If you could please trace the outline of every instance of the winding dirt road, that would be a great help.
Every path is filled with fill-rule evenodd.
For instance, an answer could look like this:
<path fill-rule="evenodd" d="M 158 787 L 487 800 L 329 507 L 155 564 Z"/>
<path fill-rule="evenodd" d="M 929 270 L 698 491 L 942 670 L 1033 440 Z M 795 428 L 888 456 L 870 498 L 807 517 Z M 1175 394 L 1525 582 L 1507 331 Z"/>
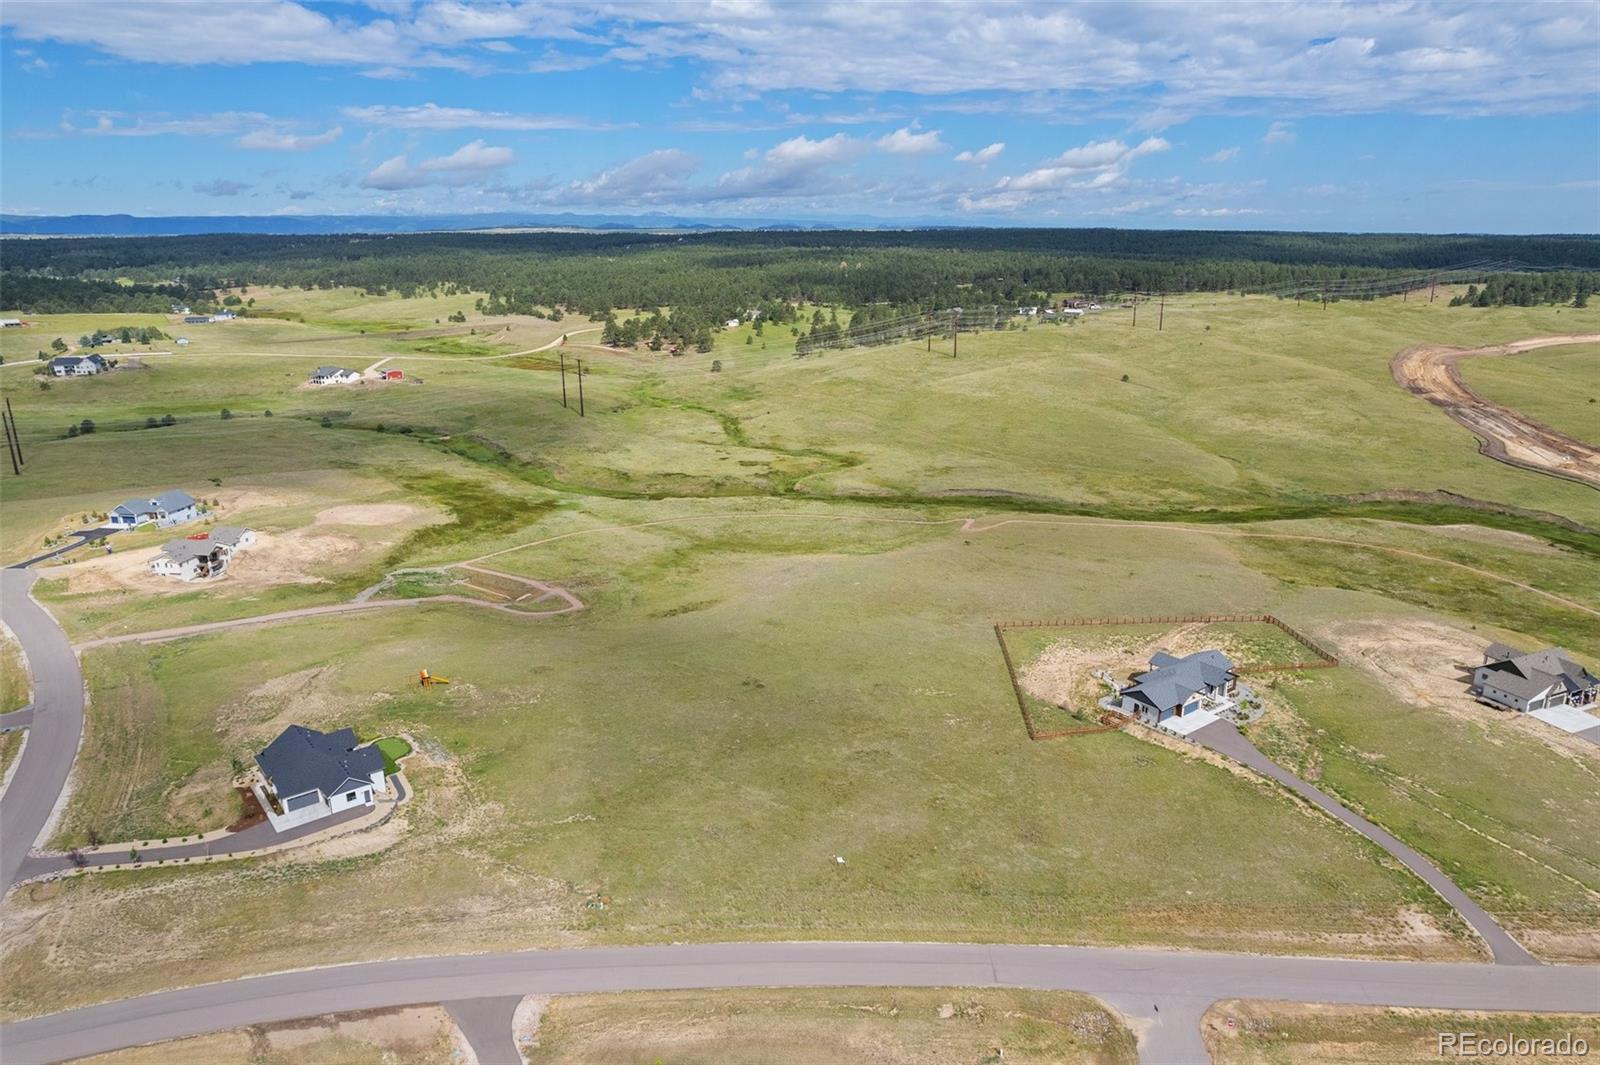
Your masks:
<path fill-rule="evenodd" d="M 1600 448 L 1538 423 L 1524 415 L 1483 398 L 1465 384 L 1459 372 L 1459 363 L 1467 358 L 1505 356 L 1552 346 L 1600 342 L 1600 334 L 1572 334 L 1537 338 L 1471 349 L 1425 344 L 1405 348 L 1391 359 L 1391 373 L 1398 384 L 1443 409 L 1451 418 L 1479 437 L 1481 453 L 1509 465 L 1564 478 L 1600 489 Z"/>

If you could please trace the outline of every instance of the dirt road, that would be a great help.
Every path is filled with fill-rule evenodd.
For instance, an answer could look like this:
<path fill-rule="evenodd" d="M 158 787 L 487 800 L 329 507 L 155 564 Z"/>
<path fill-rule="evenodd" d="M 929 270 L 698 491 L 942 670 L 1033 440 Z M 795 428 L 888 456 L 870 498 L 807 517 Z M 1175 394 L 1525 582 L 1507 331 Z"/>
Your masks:
<path fill-rule="evenodd" d="M 1466 385 L 1459 374 L 1459 363 L 1466 358 L 1510 355 L 1551 346 L 1600 342 L 1600 333 L 1543 337 L 1472 349 L 1420 344 L 1400 351 L 1391 361 L 1391 372 L 1398 384 L 1439 407 L 1480 439 L 1480 452 L 1506 464 L 1565 478 L 1600 489 L 1600 447 L 1581 441 L 1481 397 Z"/>

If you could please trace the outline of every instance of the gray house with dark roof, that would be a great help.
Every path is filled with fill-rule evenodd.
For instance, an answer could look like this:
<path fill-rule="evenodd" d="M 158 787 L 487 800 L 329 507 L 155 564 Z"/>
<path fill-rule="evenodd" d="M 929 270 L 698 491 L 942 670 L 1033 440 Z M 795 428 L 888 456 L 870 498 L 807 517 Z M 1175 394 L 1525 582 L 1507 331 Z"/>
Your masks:
<path fill-rule="evenodd" d="M 1206 697 L 1231 695 L 1237 688 L 1237 676 L 1234 664 L 1220 650 L 1199 651 L 1181 658 L 1160 650 L 1150 660 L 1151 670 L 1134 676 L 1132 684 L 1119 692 L 1122 711 L 1148 723 L 1158 725 L 1169 718 L 1182 717 L 1200 708 Z"/>
<path fill-rule="evenodd" d="M 200 516 L 199 502 L 183 490 L 173 489 L 147 499 L 130 499 L 108 511 L 107 524 L 119 528 L 131 528 L 153 522 L 159 527 L 171 526 L 194 520 Z"/>
<path fill-rule="evenodd" d="M 47 367 L 52 375 L 58 377 L 95 375 L 110 369 L 109 364 L 98 353 L 85 356 L 59 356 L 50 360 Z"/>
<path fill-rule="evenodd" d="M 1567 651 L 1554 647 L 1534 652 L 1523 652 L 1504 644 L 1494 643 L 1486 649 L 1483 664 L 1475 669 L 1470 690 L 1481 702 L 1523 713 L 1562 706 L 1584 707 L 1595 703 L 1600 696 L 1600 679 L 1572 659 Z"/>
<path fill-rule="evenodd" d="M 356 806 L 375 806 L 374 795 L 387 792 L 383 756 L 376 746 L 360 746 L 353 730 L 347 728 L 328 733 L 293 724 L 255 757 L 264 781 L 264 792 L 258 789 L 258 796 L 273 828 L 282 831 Z"/>

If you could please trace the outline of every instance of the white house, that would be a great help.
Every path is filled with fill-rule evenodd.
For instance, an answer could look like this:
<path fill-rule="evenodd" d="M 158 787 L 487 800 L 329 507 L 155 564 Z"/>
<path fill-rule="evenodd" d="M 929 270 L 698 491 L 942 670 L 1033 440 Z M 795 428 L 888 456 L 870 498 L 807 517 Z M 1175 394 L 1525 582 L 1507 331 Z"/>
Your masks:
<path fill-rule="evenodd" d="M 740 319 L 736 318 L 730 318 L 725 323 L 725 327 L 729 329 L 737 328 L 740 324 Z"/>
<path fill-rule="evenodd" d="M 87 356 L 59 356 L 50 360 L 48 367 L 51 373 L 57 377 L 94 375 L 108 370 L 109 366 L 103 358 L 95 353 Z"/>
<path fill-rule="evenodd" d="M 152 573 L 185 581 L 202 580 L 221 576 L 225 572 L 234 553 L 255 544 L 256 536 L 252 530 L 240 527 L 219 526 L 207 532 L 169 541 L 151 561 L 149 567 Z"/>
<path fill-rule="evenodd" d="M 237 316 L 234 312 L 225 310 L 211 316 L 211 322 L 221 322 L 234 320 Z"/>
<path fill-rule="evenodd" d="M 1495 643 L 1486 648 L 1483 664 L 1475 669 L 1471 689 L 1480 701 L 1497 707 L 1526 713 L 1566 706 L 1583 707 L 1600 699 L 1600 679 L 1576 662 L 1562 649 L 1554 647 L 1535 652 L 1522 652 L 1505 644 Z"/>
<path fill-rule="evenodd" d="M 131 528 L 153 522 L 159 527 L 166 527 L 194 520 L 200 515 L 198 502 L 184 491 L 173 489 L 148 499 L 131 499 L 112 509 L 108 514 L 107 524 L 117 528 Z"/>
<path fill-rule="evenodd" d="M 23 326 L 23 320 L 16 318 L 0 318 L 0 328 L 14 328 Z"/>
<path fill-rule="evenodd" d="M 310 384 L 319 385 L 326 385 L 352 383 L 361 380 L 361 374 L 357 371 L 335 366 L 320 366 L 309 377 Z"/>
<path fill-rule="evenodd" d="M 347 727 L 328 734 L 299 725 L 291 725 L 255 757 L 264 781 L 253 788 L 274 830 L 282 831 L 359 806 L 374 807 L 376 794 L 387 793 L 383 754 L 374 746 L 359 746 L 355 733 Z"/>
<path fill-rule="evenodd" d="M 178 337 L 175 342 L 178 346 L 187 346 L 190 344 L 190 340 L 185 337 Z"/>
<path fill-rule="evenodd" d="M 1060 314 L 1067 317 L 1082 317 L 1086 312 L 1080 308 L 1069 308 L 1061 309 Z"/>
<path fill-rule="evenodd" d="M 1119 690 L 1121 711 L 1153 725 L 1159 725 L 1171 718 L 1181 718 L 1202 708 L 1207 700 L 1232 695 L 1237 689 L 1237 675 L 1235 665 L 1220 650 L 1204 650 L 1180 658 L 1160 650 L 1150 658 L 1151 670 L 1134 676 L 1134 684 Z"/>

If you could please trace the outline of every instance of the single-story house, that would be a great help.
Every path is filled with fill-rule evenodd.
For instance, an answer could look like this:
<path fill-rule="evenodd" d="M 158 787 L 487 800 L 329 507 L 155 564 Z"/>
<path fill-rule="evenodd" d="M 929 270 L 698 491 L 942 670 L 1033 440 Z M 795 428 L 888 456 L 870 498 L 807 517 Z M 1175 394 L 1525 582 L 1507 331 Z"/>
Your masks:
<path fill-rule="evenodd" d="M 1566 651 L 1554 647 L 1534 652 L 1522 652 L 1505 644 L 1493 643 L 1485 651 L 1483 664 L 1475 669 L 1470 690 L 1481 701 L 1497 707 L 1526 712 L 1562 706 L 1586 707 L 1600 699 L 1600 678 L 1573 660 Z"/>
<path fill-rule="evenodd" d="M 740 319 L 736 318 L 730 318 L 725 323 L 725 327 L 729 329 L 737 328 L 740 324 Z"/>
<path fill-rule="evenodd" d="M 150 562 L 150 571 L 158 575 L 173 577 L 185 581 L 202 580 L 220 576 L 225 572 L 233 554 L 254 544 L 257 537 L 251 529 L 229 526 L 219 526 L 207 532 L 169 541 Z"/>
<path fill-rule="evenodd" d="M 1156 725 L 1170 717 L 1182 717 L 1200 708 L 1205 697 L 1233 695 L 1237 690 L 1237 668 L 1223 652 L 1214 649 L 1197 652 L 1181 658 L 1159 650 L 1150 660 L 1151 670 L 1134 676 L 1134 683 L 1119 692 L 1122 712 Z"/>
<path fill-rule="evenodd" d="M 374 806 L 374 794 L 387 793 L 383 756 L 376 746 L 359 746 L 355 733 L 347 728 L 328 733 L 292 724 L 255 757 L 265 784 L 262 806 L 275 830 L 281 831 L 358 806 Z"/>
<path fill-rule="evenodd" d="M 16 328 L 24 325 L 23 319 L 15 318 L 0 318 L 0 328 Z"/>
<path fill-rule="evenodd" d="M 309 378 L 310 383 L 317 385 L 326 385 L 355 382 L 361 380 L 361 374 L 357 371 L 335 366 L 320 366 L 312 372 Z"/>
<path fill-rule="evenodd" d="M 216 322 L 230 321 L 236 319 L 237 316 L 235 312 L 225 310 L 211 316 L 211 321 Z"/>
<path fill-rule="evenodd" d="M 48 367 L 51 373 L 57 377 L 94 375 L 108 370 L 109 366 L 104 358 L 96 354 L 85 356 L 59 356 L 50 360 Z"/>
<path fill-rule="evenodd" d="M 1064 316 L 1071 317 L 1080 317 L 1084 316 L 1085 312 L 1082 308 L 1072 307 L 1061 309 L 1059 313 Z"/>
<path fill-rule="evenodd" d="M 203 315 L 189 314 L 184 317 L 184 323 L 193 325 L 198 324 L 210 324 L 213 320 L 212 316 L 208 315 Z"/>
<path fill-rule="evenodd" d="M 159 527 L 171 526 L 194 520 L 200 515 L 198 502 L 184 491 L 173 489 L 148 499 L 131 499 L 112 509 L 108 514 L 107 524 L 120 528 L 131 528 L 153 522 Z"/>

